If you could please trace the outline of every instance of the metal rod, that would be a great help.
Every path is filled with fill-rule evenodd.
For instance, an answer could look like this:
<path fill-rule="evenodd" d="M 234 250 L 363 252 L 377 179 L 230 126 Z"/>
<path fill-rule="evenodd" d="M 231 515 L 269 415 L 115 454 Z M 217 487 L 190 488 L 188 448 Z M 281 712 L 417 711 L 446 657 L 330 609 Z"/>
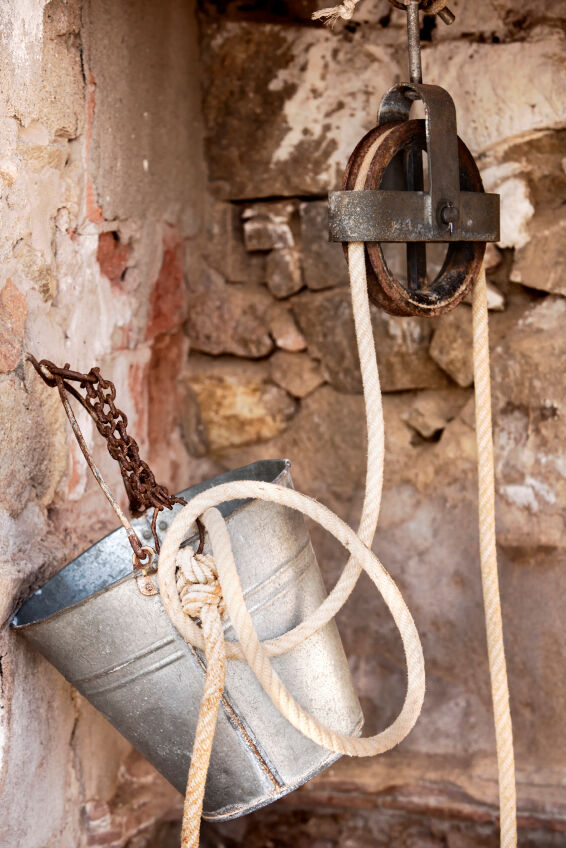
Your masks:
<path fill-rule="evenodd" d="M 422 83 L 422 71 L 420 41 L 419 4 L 419 0 L 410 0 L 407 10 L 407 24 L 409 63 L 410 82 L 419 84 Z"/>
<path fill-rule="evenodd" d="M 417 291 L 426 289 L 427 283 L 426 244 L 422 242 L 406 242 L 407 273 L 407 284 L 409 291 Z M 423 163 L 421 150 L 416 147 L 412 147 L 405 153 L 405 162 L 406 184 L 408 191 L 424 191 Z"/>
<path fill-rule="evenodd" d="M 422 72 L 420 39 L 419 0 L 410 0 L 407 9 L 407 24 L 410 82 L 418 84 L 422 83 Z M 426 287 L 426 245 L 414 242 L 408 242 L 406 246 L 407 268 L 407 286 L 410 291 L 415 291 Z M 408 151 L 405 160 L 406 182 L 408 191 L 423 191 L 423 167 L 421 150 L 414 148 Z"/>
<path fill-rule="evenodd" d="M 63 406 L 77 441 L 91 471 L 114 511 L 126 531 L 130 544 L 139 563 L 146 558 L 142 553 L 151 549 L 142 545 L 133 527 L 110 490 L 94 461 L 89 451 L 66 394 L 62 378 L 58 374 L 55 378 Z"/>

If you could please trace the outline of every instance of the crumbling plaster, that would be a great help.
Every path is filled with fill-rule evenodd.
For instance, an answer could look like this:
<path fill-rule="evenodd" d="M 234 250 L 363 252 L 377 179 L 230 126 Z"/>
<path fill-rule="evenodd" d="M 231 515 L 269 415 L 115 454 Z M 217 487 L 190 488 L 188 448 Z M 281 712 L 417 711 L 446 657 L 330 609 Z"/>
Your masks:
<path fill-rule="evenodd" d="M 194 9 L 190 3 L 172 0 L 163 3 L 57 0 L 47 3 L 14 0 L 0 9 L 1 150 L 0 405 L 0 610 L 1 614 L 0 791 L 4 813 L 0 834 L 2 848 L 125 844 L 133 836 L 150 845 L 166 818 L 178 816 L 179 796 L 137 757 L 130 758 L 131 747 L 44 661 L 4 627 L 22 599 L 73 556 L 116 524 L 69 433 L 57 396 L 40 382 L 24 355 L 29 352 L 84 371 L 96 364 L 116 383 L 118 400 L 144 453 L 173 487 L 185 486 L 188 462 L 175 425 L 175 376 L 188 350 L 182 327 L 186 314 L 185 277 L 197 252 L 192 243 L 202 217 L 204 170 Z M 120 477 L 89 421 L 79 413 L 79 420 L 97 461 L 113 488 L 122 496 Z M 149 414 L 149 402 L 162 409 L 156 426 Z"/>

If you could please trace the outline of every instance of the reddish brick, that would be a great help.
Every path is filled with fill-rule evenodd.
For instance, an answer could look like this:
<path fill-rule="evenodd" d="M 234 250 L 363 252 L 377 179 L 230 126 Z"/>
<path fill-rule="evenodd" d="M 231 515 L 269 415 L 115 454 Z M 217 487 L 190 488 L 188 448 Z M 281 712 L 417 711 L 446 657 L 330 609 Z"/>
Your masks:
<path fill-rule="evenodd" d="M 0 372 L 4 373 L 12 371 L 17 365 L 20 358 L 24 335 L 27 310 L 26 300 L 24 296 L 9 278 L 0 292 Z"/>
<path fill-rule="evenodd" d="M 128 266 L 131 250 L 129 245 L 121 243 L 116 232 L 104 232 L 99 235 L 97 254 L 97 260 L 103 275 L 107 277 L 113 286 L 119 286 L 122 280 L 124 273 Z"/>
<path fill-rule="evenodd" d="M 176 329 L 185 320 L 185 298 L 183 269 L 184 253 L 183 244 L 176 230 L 168 227 L 163 240 L 163 260 L 157 280 L 150 297 L 150 306 L 148 324 L 146 336 L 151 339 L 158 335 Z"/>

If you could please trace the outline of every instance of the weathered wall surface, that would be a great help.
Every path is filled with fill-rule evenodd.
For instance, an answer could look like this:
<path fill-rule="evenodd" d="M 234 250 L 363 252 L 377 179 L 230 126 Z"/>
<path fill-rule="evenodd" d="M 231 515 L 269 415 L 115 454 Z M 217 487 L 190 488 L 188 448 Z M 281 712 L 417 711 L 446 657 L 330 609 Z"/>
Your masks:
<path fill-rule="evenodd" d="M 352 147 L 372 125 L 382 93 L 406 74 L 404 15 L 385 2 L 364 0 L 351 23 L 331 31 L 307 22 L 313 4 L 290 4 L 267 15 L 265 4 L 206 4 L 201 11 L 204 109 L 210 198 L 205 272 L 191 286 L 187 445 L 194 455 L 213 456 L 223 468 L 262 456 L 287 455 L 293 460 L 295 484 L 356 523 L 362 495 L 365 458 L 362 397 L 342 248 L 326 244 L 326 191 L 337 186 Z M 565 3 L 455 2 L 455 25 L 425 23 L 423 59 L 425 81 L 446 86 L 455 98 L 461 135 L 478 159 L 486 187 L 503 195 L 503 241 L 488 252 L 497 462 L 497 506 L 501 580 L 510 674 L 523 845 L 559 845 L 566 837 L 564 737 L 564 647 L 560 597 L 564 591 L 566 472 L 563 458 L 566 348 L 562 331 L 566 272 L 564 241 L 566 198 Z M 373 319 L 384 394 L 386 429 L 386 484 L 375 548 L 405 593 L 422 636 L 428 672 L 427 695 L 420 723 L 399 749 L 371 762 L 345 760 L 280 806 L 216 831 L 237 844 L 445 846 L 495 845 L 496 771 L 477 547 L 470 306 L 464 305 L 441 320 L 396 319 L 375 311 Z M 406 680 L 401 652 L 391 619 L 363 581 L 339 621 L 366 716 L 366 733 L 383 728 L 400 709 Z M 315 529 L 323 568 L 331 584 L 345 558 Z"/>
<path fill-rule="evenodd" d="M 183 330 L 187 304 L 185 280 L 196 252 L 193 240 L 200 225 L 204 171 L 197 66 L 196 25 L 191 4 L 180 0 L 126 2 L 58 0 L 48 3 L 11 1 L 0 10 L 1 62 L 0 421 L 0 615 L 3 625 L 23 598 L 63 564 L 116 524 L 73 441 L 58 401 L 25 360 L 27 352 L 84 370 L 99 364 L 103 374 L 116 382 L 119 406 L 127 412 L 131 431 L 163 480 L 180 489 L 190 473 L 176 422 L 176 378 L 189 346 Z M 60 846 L 165 844 L 171 821 L 178 818 L 180 797 L 130 750 L 130 746 L 38 656 L 5 630 L 1 641 L 0 766 L 2 818 L 0 841 L 3 848 Z M 119 474 L 89 422 L 80 418 L 88 441 L 115 491 L 122 492 Z"/>
<path fill-rule="evenodd" d="M 356 524 L 362 497 L 365 455 L 362 397 L 342 248 L 326 243 L 326 192 L 337 185 L 352 147 L 372 124 L 381 94 L 406 74 L 403 17 L 385 0 L 363 0 L 353 22 L 330 31 L 309 22 L 312 1 L 201 4 L 198 35 L 190 4 L 182 0 L 53 0 L 49 3 L 9 0 L 0 13 L 1 266 L 0 279 L 0 619 L 3 624 L 29 592 L 115 523 L 83 463 L 54 394 L 42 385 L 23 357 L 27 351 L 87 371 L 94 363 L 117 384 L 119 403 L 158 479 L 174 489 L 260 457 L 290 456 L 296 485 Z M 453 0 L 457 21 L 452 27 L 424 25 L 424 79 L 447 86 L 456 100 L 461 135 L 477 157 L 487 187 L 503 194 L 502 244 L 488 252 L 501 577 L 516 745 L 522 846 L 559 846 L 566 840 L 563 616 L 566 478 L 564 457 L 566 262 L 566 7 L 564 1 Z M 372 315 L 384 394 L 387 441 L 386 482 L 376 549 L 404 592 L 422 637 L 428 672 L 427 698 L 419 725 L 399 749 L 371 762 L 345 760 L 285 801 L 238 822 L 203 829 L 204 845 L 438 848 L 494 847 L 497 789 L 477 545 L 469 305 L 435 322 Z M 0 782 L 2 848 L 100 845 L 162 848 L 176 844 L 181 798 L 41 659 L 5 630 L 0 641 Z M 406 676 L 396 634 L 385 609 L 363 581 L 339 621 L 366 718 L 366 733 L 386 726 L 402 704 Z M 312 533 L 330 586 L 343 563 L 343 554 L 315 528 Z M 120 477 L 87 420 L 80 419 L 97 462 L 116 492 Z"/>

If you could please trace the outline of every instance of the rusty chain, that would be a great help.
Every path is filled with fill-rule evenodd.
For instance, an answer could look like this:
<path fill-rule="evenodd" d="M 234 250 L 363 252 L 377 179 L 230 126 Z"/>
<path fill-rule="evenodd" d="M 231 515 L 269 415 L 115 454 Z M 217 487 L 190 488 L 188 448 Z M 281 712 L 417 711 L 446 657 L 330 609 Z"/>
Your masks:
<path fill-rule="evenodd" d="M 150 467 L 140 456 L 139 447 L 135 439 L 127 433 L 128 417 L 115 405 L 116 391 L 114 383 L 103 378 L 97 366 L 85 374 L 70 370 L 69 363 L 62 368 L 45 359 L 38 362 L 31 354 L 28 359 L 46 384 L 51 387 L 57 387 L 75 436 L 91 470 L 126 530 L 134 555 L 134 569 L 145 567 L 145 559 L 151 559 L 148 548 L 142 544 L 95 465 L 68 401 L 67 395 L 74 397 L 91 416 L 99 433 L 105 439 L 110 456 L 118 462 L 132 515 L 137 516 L 153 507 L 151 527 L 157 554 L 160 548 L 156 526 L 158 513 L 165 508 L 170 509 L 176 504 L 186 504 L 185 499 L 171 494 L 165 486 L 158 484 Z M 204 528 L 198 521 L 199 537 L 199 553 L 204 548 Z M 75 381 L 84 392 L 84 397 L 73 385 Z"/>

